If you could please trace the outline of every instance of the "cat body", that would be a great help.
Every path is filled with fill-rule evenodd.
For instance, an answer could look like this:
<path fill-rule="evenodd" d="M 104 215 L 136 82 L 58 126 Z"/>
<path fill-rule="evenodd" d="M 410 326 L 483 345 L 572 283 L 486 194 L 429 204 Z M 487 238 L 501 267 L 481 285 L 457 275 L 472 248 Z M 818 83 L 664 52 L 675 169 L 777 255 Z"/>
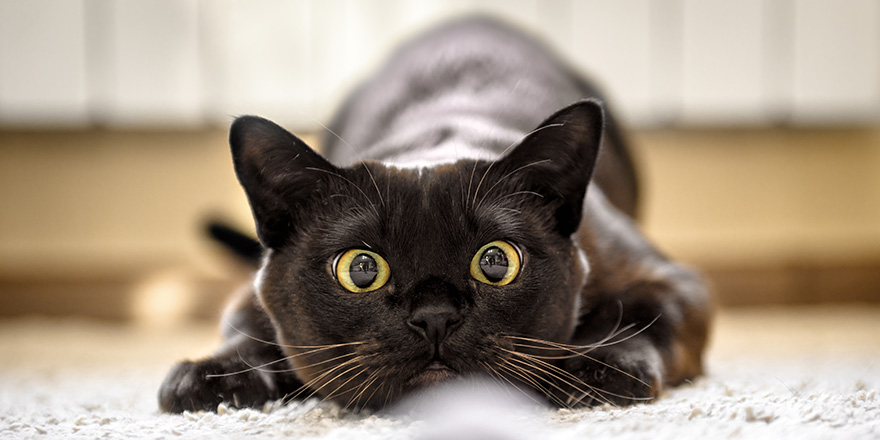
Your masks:
<path fill-rule="evenodd" d="M 224 319 L 225 343 L 213 356 L 173 367 L 160 391 L 160 407 L 170 412 L 216 408 L 221 401 L 236 406 L 255 406 L 270 400 L 318 396 L 347 406 L 381 408 L 417 390 L 460 377 L 485 376 L 539 393 L 556 406 L 628 404 L 656 397 L 665 385 L 673 385 L 700 374 L 710 314 L 710 298 L 699 275 L 670 261 L 645 240 L 633 223 L 637 198 L 635 174 L 622 137 L 595 90 L 528 36 L 486 19 L 469 19 L 439 28 L 400 48 L 378 73 L 353 93 L 329 127 L 322 157 L 281 127 L 259 117 L 239 117 L 230 128 L 230 140 L 236 172 L 251 204 L 260 240 L 266 251 L 254 282 L 230 305 Z"/>

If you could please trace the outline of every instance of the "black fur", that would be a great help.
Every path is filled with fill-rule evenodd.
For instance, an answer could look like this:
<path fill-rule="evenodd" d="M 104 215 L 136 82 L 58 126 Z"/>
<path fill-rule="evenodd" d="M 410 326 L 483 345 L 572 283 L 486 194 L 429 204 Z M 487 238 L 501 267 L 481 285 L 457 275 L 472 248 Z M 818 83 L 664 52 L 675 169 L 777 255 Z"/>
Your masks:
<path fill-rule="evenodd" d="M 317 395 L 347 406 L 380 408 L 420 388 L 460 376 L 485 375 L 539 392 L 555 405 L 629 404 L 656 396 L 662 387 L 699 374 L 708 323 L 709 298 L 698 275 L 670 262 L 647 242 L 624 212 L 635 213 L 635 180 L 626 150 L 602 103 L 585 83 L 528 37 L 494 22 L 470 19 L 435 31 L 402 48 L 376 76 L 354 93 L 331 126 L 325 159 L 292 134 L 266 119 L 248 116 L 235 120 L 229 134 L 235 170 L 251 205 L 260 241 L 268 249 L 254 288 L 244 293 L 227 316 L 226 344 L 211 358 L 175 366 L 160 391 L 160 404 L 165 411 L 210 409 L 222 401 L 238 406 L 253 406 L 272 399 Z M 372 292 L 354 293 L 343 287 L 333 268 L 341 253 L 360 248 L 380 255 L 391 268 L 387 283 Z M 480 283 L 470 271 L 470 261 L 482 246 L 498 239 L 514 245 L 522 261 L 521 271 L 507 286 Z M 434 162 L 429 166 L 411 167 L 400 165 L 424 158 Z M 260 367 L 235 375 L 245 364 Z"/>

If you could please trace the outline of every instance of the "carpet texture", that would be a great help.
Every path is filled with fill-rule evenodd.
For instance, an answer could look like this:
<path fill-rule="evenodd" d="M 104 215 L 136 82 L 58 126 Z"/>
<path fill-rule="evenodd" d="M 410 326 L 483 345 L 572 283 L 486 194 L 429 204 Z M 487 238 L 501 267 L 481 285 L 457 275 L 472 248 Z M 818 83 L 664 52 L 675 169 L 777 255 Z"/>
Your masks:
<path fill-rule="evenodd" d="M 412 400 L 394 414 L 355 414 L 315 400 L 282 406 L 268 405 L 261 410 L 230 410 L 222 406 L 217 413 L 159 414 L 155 394 L 167 370 L 176 359 L 205 355 L 216 342 L 215 330 L 200 324 L 174 329 L 157 329 L 83 321 L 32 319 L 0 321 L 0 438 L 273 438 L 385 439 L 390 438 L 440 439 L 625 438 L 642 439 L 715 438 L 880 439 L 880 308 L 861 306 L 820 307 L 721 311 L 707 361 L 708 373 L 690 384 L 670 390 L 656 402 L 625 408 L 606 407 L 582 410 L 553 410 L 535 407 L 528 401 L 480 383 L 441 392 L 430 400 Z"/>

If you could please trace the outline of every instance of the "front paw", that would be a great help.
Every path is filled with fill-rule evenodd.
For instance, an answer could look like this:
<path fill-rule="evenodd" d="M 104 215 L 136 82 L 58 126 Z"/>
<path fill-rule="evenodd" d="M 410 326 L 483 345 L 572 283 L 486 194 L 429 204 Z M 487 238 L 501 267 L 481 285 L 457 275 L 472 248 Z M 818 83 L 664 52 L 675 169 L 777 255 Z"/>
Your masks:
<path fill-rule="evenodd" d="M 628 350 L 623 347 L 605 347 L 568 360 L 563 364 L 563 369 L 570 372 L 571 376 L 565 377 L 561 398 L 569 406 L 597 406 L 605 404 L 624 406 L 650 401 L 658 396 L 662 388 L 661 372 L 662 362 L 658 353 L 653 347 L 642 347 Z"/>
<path fill-rule="evenodd" d="M 236 407 L 255 407 L 264 403 L 281 397 L 269 373 L 252 370 L 248 370 L 248 366 L 240 362 L 233 362 L 228 359 L 207 359 L 198 362 L 186 361 L 176 364 L 167 375 L 159 391 L 159 403 L 162 411 L 172 413 L 180 413 L 184 411 L 196 411 L 200 410 L 215 411 L 221 402 Z"/>

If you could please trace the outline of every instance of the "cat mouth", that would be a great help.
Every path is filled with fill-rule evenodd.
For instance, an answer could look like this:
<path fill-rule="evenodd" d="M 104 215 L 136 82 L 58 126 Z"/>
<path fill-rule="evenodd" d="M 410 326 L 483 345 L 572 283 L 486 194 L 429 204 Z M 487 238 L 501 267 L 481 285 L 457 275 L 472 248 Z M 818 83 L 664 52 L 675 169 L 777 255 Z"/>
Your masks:
<path fill-rule="evenodd" d="M 440 383 L 450 379 L 458 375 L 456 371 L 440 360 L 433 360 L 407 380 L 406 385 L 415 388 L 420 388 Z"/>

